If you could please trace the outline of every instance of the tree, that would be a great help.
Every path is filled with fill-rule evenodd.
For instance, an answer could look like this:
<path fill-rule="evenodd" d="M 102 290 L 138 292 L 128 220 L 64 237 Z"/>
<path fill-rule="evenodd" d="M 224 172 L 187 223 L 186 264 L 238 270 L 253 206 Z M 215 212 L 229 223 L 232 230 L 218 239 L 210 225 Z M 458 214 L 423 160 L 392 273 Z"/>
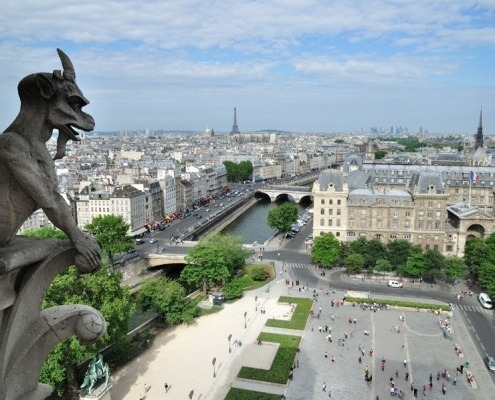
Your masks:
<path fill-rule="evenodd" d="M 469 237 L 466 241 L 464 253 L 464 261 L 468 269 L 473 275 L 477 277 L 479 272 L 479 268 L 486 259 L 486 255 L 488 251 L 487 247 L 481 238 Z"/>
<path fill-rule="evenodd" d="M 297 206 L 293 203 L 288 201 L 269 211 L 267 218 L 267 222 L 268 226 L 279 231 L 279 232 L 284 233 L 288 232 L 293 224 L 297 221 L 298 215 L 298 211 Z"/>
<path fill-rule="evenodd" d="M 350 274 L 359 272 L 363 268 L 364 264 L 364 257 L 359 254 L 356 253 L 349 255 L 345 260 L 344 264 Z"/>
<path fill-rule="evenodd" d="M 484 261 L 481 265 L 479 269 L 479 275 L 478 280 L 480 284 L 491 298 L 495 298 L 495 263 Z"/>
<path fill-rule="evenodd" d="M 95 237 L 103 252 L 107 255 L 111 265 L 113 265 L 113 255 L 122 252 L 135 248 L 135 243 L 133 239 L 127 235 L 129 225 L 125 222 L 121 216 L 111 215 L 94 217 L 91 223 L 86 225 L 86 229 Z"/>
<path fill-rule="evenodd" d="M 412 252 L 412 247 L 411 243 L 405 240 L 395 240 L 390 242 L 386 246 L 388 255 L 387 257 L 391 264 L 393 270 L 399 270 L 404 267 L 408 259 Z"/>
<path fill-rule="evenodd" d="M 399 271 L 404 275 L 416 278 L 423 276 L 427 270 L 427 262 L 424 255 L 417 252 L 413 252 L 408 258 L 405 265 Z"/>
<path fill-rule="evenodd" d="M 227 180 L 231 182 L 243 181 L 244 180 L 249 179 L 252 175 L 254 168 L 251 161 L 247 160 L 236 163 L 228 160 L 223 162 L 226 169 L 227 175 Z"/>
<path fill-rule="evenodd" d="M 377 160 L 385 158 L 385 157 L 387 153 L 388 152 L 386 152 L 382 150 L 379 150 L 374 153 L 375 160 L 376 158 Z"/>
<path fill-rule="evenodd" d="M 385 259 L 378 259 L 375 266 L 375 270 L 379 272 L 388 272 L 392 270 L 391 262 Z"/>
<path fill-rule="evenodd" d="M 127 334 L 129 321 L 134 312 L 134 304 L 131 300 L 129 288 L 121 286 L 121 274 L 111 271 L 105 263 L 101 269 L 94 273 L 82 275 L 73 266 L 57 276 L 47 290 L 43 304 L 43 309 L 50 307 L 67 304 L 84 304 L 89 305 L 100 311 L 107 322 L 107 332 L 99 342 L 91 345 L 81 345 L 74 336 L 63 341 L 56 346 L 44 364 L 40 376 L 40 381 L 53 385 L 58 396 L 64 394 L 68 398 L 77 398 L 78 385 L 75 379 L 75 366 L 96 354 L 98 350 L 112 343 L 120 340 Z M 61 231 L 52 229 L 52 236 L 49 235 L 49 228 L 41 230 L 42 237 L 61 238 Z M 32 231 L 29 236 L 36 237 L 36 231 Z"/>
<path fill-rule="evenodd" d="M 144 311 L 153 310 L 159 314 L 163 321 L 170 325 L 175 325 L 183 323 L 190 325 L 194 322 L 199 310 L 194 302 L 186 296 L 185 289 L 177 282 L 163 276 L 156 276 L 145 281 L 141 286 L 137 296 L 138 301 Z"/>
<path fill-rule="evenodd" d="M 224 284 L 226 285 L 223 286 L 223 291 L 226 299 L 229 300 L 237 299 L 242 297 L 244 292 L 244 285 L 241 279 L 234 279 Z"/>
<path fill-rule="evenodd" d="M 229 279 L 231 275 L 228 264 L 225 257 L 219 249 L 200 241 L 197 245 L 193 247 L 185 258 L 186 264 L 180 275 L 181 280 L 197 287 L 202 287 L 205 297 L 207 292 L 211 286 L 217 283 L 224 283 Z"/>
<path fill-rule="evenodd" d="M 242 237 L 227 233 L 228 234 L 214 233 L 215 234 L 208 235 L 200 241 L 206 245 L 213 248 L 220 252 L 225 260 L 230 273 L 232 274 L 244 267 L 246 259 L 250 257 L 250 252 L 243 247 Z"/>
<path fill-rule="evenodd" d="M 467 267 L 462 259 L 455 257 L 448 257 L 445 261 L 445 275 L 453 279 L 462 279 L 466 275 L 467 271 Z"/>
<path fill-rule="evenodd" d="M 311 252 L 311 256 L 313 260 L 320 264 L 324 267 L 328 268 L 334 265 L 339 258 L 339 250 L 340 246 L 339 242 L 331 232 L 322 235 L 314 238 L 313 245 Z"/>
<path fill-rule="evenodd" d="M 424 255 L 427 265 L 427 269 L 425 272 L 425 276 L 429 277 L 433 279 L 437 279 L 441 277 L 443 273 L 445 266 L 445 258 L 442 254 L 437 251 L 428 249 Z"/>

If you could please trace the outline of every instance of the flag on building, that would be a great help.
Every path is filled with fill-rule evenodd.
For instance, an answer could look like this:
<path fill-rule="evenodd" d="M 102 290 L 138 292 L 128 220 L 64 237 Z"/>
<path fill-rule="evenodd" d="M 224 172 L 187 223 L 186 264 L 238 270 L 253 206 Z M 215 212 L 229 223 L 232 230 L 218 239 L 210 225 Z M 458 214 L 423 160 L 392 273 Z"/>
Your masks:
<path fill-rule="evenodd" d="M 471 171 L 470 174 L 470 179 L 472 183 L 479 183 L 480 181 L 480 175 L 473 171 Z"/>

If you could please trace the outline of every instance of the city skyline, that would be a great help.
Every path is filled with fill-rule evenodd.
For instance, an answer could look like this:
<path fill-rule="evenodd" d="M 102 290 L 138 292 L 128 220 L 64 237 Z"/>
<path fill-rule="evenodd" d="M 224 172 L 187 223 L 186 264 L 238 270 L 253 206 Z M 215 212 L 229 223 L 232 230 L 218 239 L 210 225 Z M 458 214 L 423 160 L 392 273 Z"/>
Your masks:
<path fill-rule="evenodd" d="M 27 74 L 62 69 L 55 50 L 58 46 L 67 53 L 75 65 L 78 83 L 91 104 L 84 109 L 96 119 L 96 131 L 109 131 L 150 129 L 202 131 L 208 126 L 218 132 L 231 132 L 233 121 L 233 109 L 237 108 L 237 122 L 241 133 L 269 129 L 298 132 L 367 132 L 372 128 L 406 127 L 410 133 L 417 133 L 421 128 L 431 133 L 475 134 L 481 106 L 485 135 L 495 135 L 495 0 L 454 2 L 448 1 L 355 1 L 321 2 L 310 0 L 272 1 L 205 1 L 161 2 L 156 0 L 115 2 L 91 0 L 81 3 L 73 0 L 37 2 L 21 0 L 4 4 L 0 22 L 3 28 L 0 34 L 0 89 L 3 95 L 0 101 L 0 120 L 5 130 L 18 112 L 17 83 Z"/>

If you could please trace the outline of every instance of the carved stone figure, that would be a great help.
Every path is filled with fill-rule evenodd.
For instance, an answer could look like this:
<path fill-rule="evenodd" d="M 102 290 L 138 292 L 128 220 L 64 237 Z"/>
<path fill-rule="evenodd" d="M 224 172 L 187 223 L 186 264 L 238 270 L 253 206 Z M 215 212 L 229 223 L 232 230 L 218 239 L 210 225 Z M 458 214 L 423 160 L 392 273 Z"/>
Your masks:
<path fill-rule="evenodd" d="M 74 67 L 66 54 L 58 50 L 64 71 L 31 74 L 20 81 L 18 91 L 21 102 L 20 111 L 13 122 L 0 137 L 0 400 L 44 400 L 52 391 L 51 387 L 37 382 L 41 366 L 55 345 L 68 336 L 76 335 L 82 343 L 91 343 L 97 340 L 104 334 L 106 325 L 102 315 L 91 307 L 80 305 L 58 306 L 41 311 L 41 303 L 46 290 L 58 273 L 74 263 L 79 271 L 84 273 L 96 270 L 101 264 L 100 248 L 93 239 L 84 235 L 78 228 L 67 204 L 58 191 L 58 183 L 54 163 L 46 145 L 55 129 L 59 131 L 55 159 L 63 157 L 68 139 L 78 140 L 78 129 L 89 132 L 95 127 L 93 118 L 81 110 L 88 102 L 76 84 Z M 21 225 L 38 208 L 42 208 L 53 224 L 67 234 L 68 240 L 26 238 L 16 235 Z"/>

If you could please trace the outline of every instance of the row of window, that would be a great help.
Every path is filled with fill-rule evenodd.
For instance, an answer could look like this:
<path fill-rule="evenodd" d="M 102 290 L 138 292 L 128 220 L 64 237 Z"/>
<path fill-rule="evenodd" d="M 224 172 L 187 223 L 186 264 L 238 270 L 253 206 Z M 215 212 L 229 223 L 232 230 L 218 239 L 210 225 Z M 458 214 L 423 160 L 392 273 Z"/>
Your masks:
<path fill-rule="evenodd" d="M 333 205 L 334 203 L 333 204 L 333 199 L 328 199 L 328 203 L 329 205 Z M 341 205 L 341 199 L 337 199 L 336 202 L 337 205 Z M 325 205 L 325 200 L 323 197 L 321 200 L 321 205 Z"/>

